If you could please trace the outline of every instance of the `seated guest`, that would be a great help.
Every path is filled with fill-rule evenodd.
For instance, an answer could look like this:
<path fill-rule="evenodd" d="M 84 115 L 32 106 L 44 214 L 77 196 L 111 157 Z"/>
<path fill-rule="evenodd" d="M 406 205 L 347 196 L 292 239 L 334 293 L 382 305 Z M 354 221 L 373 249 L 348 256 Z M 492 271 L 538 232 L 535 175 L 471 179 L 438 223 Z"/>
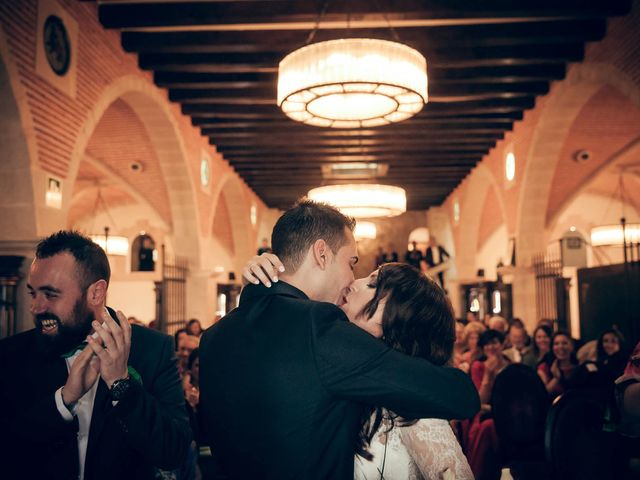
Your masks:
<path fill-rule="evenodd" d="M 597 365 L 603 382 L 608 386 L 612 385 L 615 380 L 623 374 L 625 367 L 627 363 L 628 355 L 625 350 L 623 337 L 620 332 L 614 329 L 608 329 L 601 334 L 597 342 Z"/>
<path fill-rule="evenodd" d="M 489 404 L 492 390 L 495 382 L 496 375 L 512 362 L 503 354 L 503 348 L 504 336 L 500 331 L 489 329 L 481 335 L 478 343 L 483 352 L 483 356 L 471 365 L 471 374 L 472 380 L 479 393 L 480 399 L 482 404 Z"/>
<path fill-rule="evenodd" d="M 203 332 L 203 327 L 202 329 L 201 322 L 197 319 L 193 318 L 188 321 L 186 328 L 186 330 L 188 334 L 194 336 L 199 337 L 201 336 Z"/>
<path fill-rule="evenodd" d="M 497 330 L 504 335 L 507 333 L 508 327 L 508 323 L 504 317 L 496 315 L 489 318 L 487 325 L 489 329 Z"/>
<path fill-rule="evenodd" d="M 480 399 L 483 406 L 483 411 L 476 415 L 467 427 L 463 426 L 463 437 L 466 448 L 465 452 L 474 475 L 477 479 L 494 478 L 499 478 L 499 460 L 500 454 L 494 422 L 489 413 L 491 396 L 497 375 L 510 364 L 509 359 L 502 354 L 503 349 L 504 335 L 496 330 L 489 329 L 482 333 L 479 340 L 479 344 L 483 351 L 483 356 L 471 365 L 471 377 L 479 393 Z"/>
<path fill-rule="evenodd" d="M 532 348 L 528 344 L 530 339 L 524 327 L 517 323 L 513 323 L 509 329 L 509 338 L 512 346 L 504 351 L 504 355 L 509 358 L 512 363 L 521 363 L 532 368 L 536 367 L 537 359 Z"/>
<path fill-rule="evenodd" d="M 182 378 L 188 371 L 188 362 L 189 356 L 199 345 L 199 338 L 189 335 L 185 335 L 180 338 L 177 352 L 178 362 L 178 366 L 179 372 Z"/>
<path fill-rule="evenodd" d="M 628 436 L 636 438 L 640 438 L 640 342 L 638 342 L 628 361 L 622 376 L 616 380 L 616 395 L 621 416 L 618 431 Z"/>
<path fill-rule="evenodd" d="M 464 330 L 465 326 L 462 321 L 456 319 L 455 326 L 455 333 L 456 337 L 453 349 L 453 355 L 452 359 L 454 368 L 461 368 L 462 364 L 464 363 L 462 357 L 466 350 L 466 346 L 464 340 Z M 463 371 L 468 372 L 468 363 L 466 370 L 462 367 Z"/>
<path fill-rule="evenodd" d="M 541 362 L 538 366 L 537 371 L 551 397 L 555 397 L 563 393 L 572 386 L 572 381 L 578 366 L 578 362 L 575 353 L 574 339 L 567 332 L 559 331 L 554 334 L 552 338 L 552 351 L 553 359 L 549 367 L 546 362 Z"/>
<path fill-rule="evenodd" d="M 471 322 L 466 325 L 464 329 L 464 340 L 466 351 L 463 353 L 461 358 L 462 364 L 466 364 L 466 371 L 469 371 L 471 364 L 480 357 L 482 356 L 482 349 L 479 347 L 478 342 L 480 336 L 487 328 L 480 322 Z"/>
<path fill-rule="evenodd" d="M 544 357 L 551 354 L 551 338 L 553 333 L 551 328 L 547 325 L 539 325 L 534 331 L 532 345 L 532 350 L 536 359 L 536 364 L 543 360 Z"/>
<path fill-rule="evenodd" d="M 179 328 L 174 334 L 174 349 L 177 353 L 178 350 L 181 338 L 182 338 L 188 335 L 186 328 Z"/>
<path fill-rule="evenodd" d="M 594 339 L 587 342 L 583 344 L 578 346 L 576 353 L 576 357 L 579 364 L 590 363 L 597 363 L 597 348 L 598 340 Z"/>

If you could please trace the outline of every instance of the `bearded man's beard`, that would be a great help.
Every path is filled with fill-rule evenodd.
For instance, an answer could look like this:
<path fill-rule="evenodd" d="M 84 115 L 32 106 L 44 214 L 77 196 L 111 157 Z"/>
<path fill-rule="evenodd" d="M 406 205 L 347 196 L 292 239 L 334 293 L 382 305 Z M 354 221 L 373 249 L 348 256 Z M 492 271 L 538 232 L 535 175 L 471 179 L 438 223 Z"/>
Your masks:
<path fill-rule="evenodd" d="M 61 355 L 71 350 L 76 347 L 85 340 L 92 328 L 91 323 L 94 319 L 94 313 L 86 306 L 86 291 L 76 302 L 69 317 L 63 321 L 57 315 L 47 312 L 41 313 L 34 316 L 34 322 L 36 327 L 36 331 L 47 352 L 56 355 Z M 42 333 L 42 328 L 43 322 L 49 323 L 53 320 L 57 325 L 57 333 L 54 335 L 49 335 Z"/>

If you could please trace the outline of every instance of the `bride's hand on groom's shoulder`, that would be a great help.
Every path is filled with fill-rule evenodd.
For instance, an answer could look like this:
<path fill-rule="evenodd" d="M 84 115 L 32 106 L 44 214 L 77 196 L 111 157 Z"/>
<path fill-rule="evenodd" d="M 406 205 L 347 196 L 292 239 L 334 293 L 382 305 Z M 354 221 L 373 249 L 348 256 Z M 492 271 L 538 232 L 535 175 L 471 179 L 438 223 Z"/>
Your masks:
<path fill-rule="evenodd" d="M 243 280 L 245 284 L 250 283 L 257 285 L 261 283 L 269 288 L 274 281 L 274 283 L 278 281 L 278 273 L 281 273 L 285 271 L 284 265 L 282 263 L 276 255 L 271 253 L 264 253 L 261 255 L 256 255 L 247 263 L 243 269 Z"/>

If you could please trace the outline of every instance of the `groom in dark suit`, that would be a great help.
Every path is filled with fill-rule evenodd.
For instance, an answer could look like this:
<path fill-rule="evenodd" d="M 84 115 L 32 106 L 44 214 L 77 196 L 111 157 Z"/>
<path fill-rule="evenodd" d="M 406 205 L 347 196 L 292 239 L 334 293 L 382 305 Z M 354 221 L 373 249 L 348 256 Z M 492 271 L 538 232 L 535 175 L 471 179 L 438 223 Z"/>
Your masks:
<path fill-rule="evenodd" d="M 103 250 L 89 239 L 75 232 L 61 231 L 40 242 L 29 275 L 28 286 L 36 328 L 0 341 L 0 477 L 10 479 L 153 479 L 158 468 L 175 469 L 183 463 L 189 445 L 190 431 L 171 338 L 146 328 L 130 325 L 122 313 L 104 309 L 110 273 L 108 261 Z"/>
<path fill-rule="evenodd" d="M 329 206 L 303 201 L 285 213 L 277 222 L 272 233 L 272 247 L 286 268 L 279 282 L 268 288 L 261 285 L 248 285 L 243 292 L 239 307 L 205 332 L 200 345 L 201 396 L 200 404 L 213 454 L 222 474 L 239 479 L 329 478 L 352 479 L 355 448 L 360 430 L 363 403 L 384 406 L 406 417 L 464 418 L 473 415 L 479 406 L 478 396 L 468 377 L 457 369 L 436 367 L 423 360 L 402 355 L 349 322 L 344 314 L 336 305 L 342 303 L 347 288 L 353 280 L 353 268 L 358 259 L 356 245 L 352 232 L 355 222 Z"/>

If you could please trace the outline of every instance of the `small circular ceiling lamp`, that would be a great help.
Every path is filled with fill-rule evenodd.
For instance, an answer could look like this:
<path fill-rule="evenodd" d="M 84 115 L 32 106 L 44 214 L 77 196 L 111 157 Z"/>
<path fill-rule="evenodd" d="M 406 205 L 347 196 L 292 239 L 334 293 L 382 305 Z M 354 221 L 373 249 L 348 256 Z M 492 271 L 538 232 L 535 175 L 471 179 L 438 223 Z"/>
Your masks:
<path fill-rule="evenodd" d="M 341 185 L 332 185 L 315 188 L 308 192 L 308 197 L 312 200 L 333 205 L 346 215 L 358 218 L 390 217 L 400 215 L 406 211 L 406 194 L 403 188 L 394 186 L 375 184 L 345 184 Z"/>
<path fill-rule="evenodd" d="M 373 127 L 401 121 L 411 117 L 420 111 L 428 100 L 428 82 L 426 58 L 417 51 L 400 43 L 384 40 L 356 38 L 333 40 L 312 44 L 299 49 L 286 56 L 279 65 L 277 104 L 289 118 L 313 126 L 340 128 Z"/>

